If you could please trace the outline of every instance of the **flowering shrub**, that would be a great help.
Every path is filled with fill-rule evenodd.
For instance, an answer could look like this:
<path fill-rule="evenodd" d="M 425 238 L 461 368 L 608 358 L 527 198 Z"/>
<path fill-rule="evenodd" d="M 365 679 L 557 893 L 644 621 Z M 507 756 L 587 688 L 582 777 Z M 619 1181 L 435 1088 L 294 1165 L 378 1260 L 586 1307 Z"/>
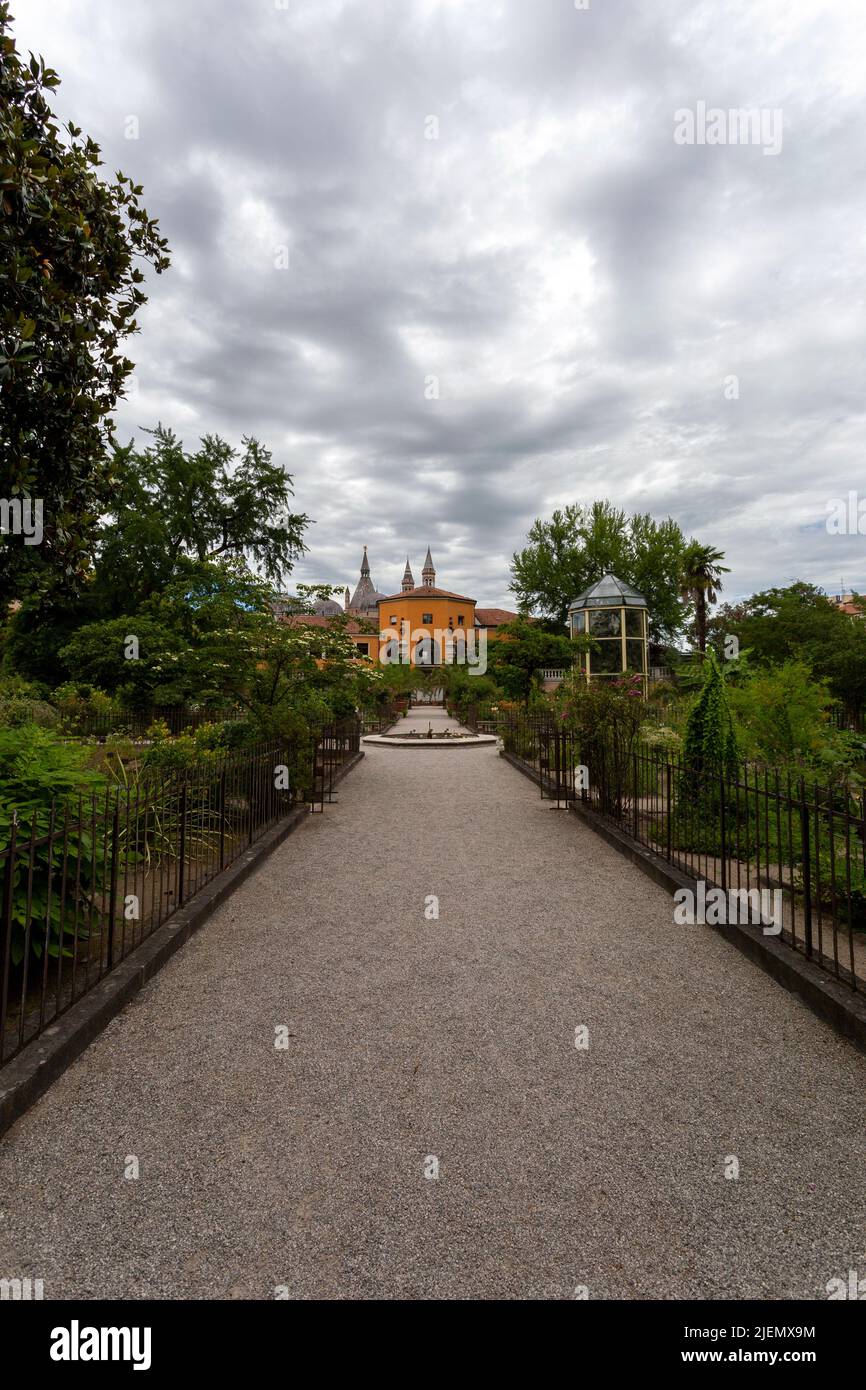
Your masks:
<path fill-rule="evenodd" d="M 553 698 L 553 705 L 561 722 L 584 738 L 594 739 L 604 733 L 609 733 L 619 739 L 624 738 L 632 745 L 645 718 L 642 676 L 606 677 L 588 681 L 582 673 L 570 673 L 561 683 Z"/>
<path fill-rule="evenodd" d="M 581 761 L 589 770 L 590 781 L 599 788 L 601 810 L 613 816 L 622 816 L 624 800 L 631 781 L 632 756 L 645 716 L 642 679 L 640 675 L 588 680 L 580 673 L 572 673 L 561 684 L 554 697 L 554 707 L 561 722 L 576 734 Z"/>
<path fill-rule="evenodd" d="M 670 754 L 677 754 L 681 752 L 683 740 L 680 734 L 670 726 L 647 723 L 642 726 L 640 733 L 640 741 L 642 745 L 650 749 Z"/>

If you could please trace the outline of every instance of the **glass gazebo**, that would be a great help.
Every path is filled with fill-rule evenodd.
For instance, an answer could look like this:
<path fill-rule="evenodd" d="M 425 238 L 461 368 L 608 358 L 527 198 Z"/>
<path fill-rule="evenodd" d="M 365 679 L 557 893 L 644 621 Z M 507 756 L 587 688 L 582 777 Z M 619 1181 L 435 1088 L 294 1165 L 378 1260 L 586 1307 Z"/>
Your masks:
<path fill-rule="evenodd" d="M 588 679 L 621 676 L 625 671 L 642 675 L 645 694 L 648 676 L 648 632 L 646 599 L 637 590 L 609 572 L 574 600 L 568 611 L 569 633 L 574 638 L 588 633 L 597 646 L 579 656 L 575 668 L 583 671 Z"/>

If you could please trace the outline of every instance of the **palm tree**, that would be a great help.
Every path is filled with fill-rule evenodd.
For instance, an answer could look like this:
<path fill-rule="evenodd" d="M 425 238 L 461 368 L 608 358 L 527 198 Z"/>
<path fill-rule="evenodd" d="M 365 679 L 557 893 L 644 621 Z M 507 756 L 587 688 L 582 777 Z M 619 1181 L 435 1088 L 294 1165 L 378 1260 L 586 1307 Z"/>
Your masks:
<path fill-rule="evenodd" d="M 721 575 L 729 572 L 729 568 L 720 563 L 726 558 L 723 552 L 710 545 L 703 545 L 696 541 L 691 541 L 683 553 L 681 564 L 680 594 L 685 601 L 695 604 L 695 624 L 699 651 L 702 658 L 706 650 L 708 605 L 717 602 L 717 592 L 722 586 Z"/>

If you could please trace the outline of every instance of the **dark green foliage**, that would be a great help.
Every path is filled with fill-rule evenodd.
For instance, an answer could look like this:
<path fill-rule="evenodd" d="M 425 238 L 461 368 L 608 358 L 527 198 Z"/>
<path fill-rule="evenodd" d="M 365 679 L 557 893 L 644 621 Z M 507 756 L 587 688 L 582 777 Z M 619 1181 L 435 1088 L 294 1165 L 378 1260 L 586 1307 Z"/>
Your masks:
<path fill-rule="evenodd" d="M 0 603 L 28 592 L 46 600 L 60 587 L 67 593 L 84 579 L 92 558 L 97 518 L 109 503 L 117 478 L 117 464 L 105 453 L 112 426 L 111 415 L 133 365 L 120 350 L 124 339 L 138 330 L 136 316 L 145 300 L 139 259 L 161 272 L 167 266 L 166 243 L 139 201 L 143 190 L 119 172 L 111 182 L 102 180 L 99 145 L 71 125 L 62 133 L 47 99 L 59 84 L 58 75 L 39 58 L 21 59 L 10 32 L 9 4 L 0 2 L 0 195 L 3 204 L 0 219 L 0 497 L 42 499 L 44 538 L 40 545 L 25 546 L 20 536 L 5 536 L 0 544 Z"/>
<path fill-rule="evenodd" d="M 118 480 L 105 526 L 100 530 L 94 599 L 103 617 L 135 611 L 173 585 L 175 596 L 183 589 L 202 602 L 219 583 L 222 570 L 238 585 L 241 562 L 253 562 L 271 586 L 280 586 L 305 548 L 303 538 L 310 518 L 291 512 L 292 480 L 257 440 L 244 437 L 240 453 L 216 435 L 206 435 L 192 452 L 169 430 L 159 426 L 150 433 L 154 443 L 142 450 L 130 445 L 115 450 L 113 465 Z"/>
<path fill-rule="evenodd" d="M 687 720 L 683 751 L 683 761 L 693 770 L 710 776 L 733 775 L 737 767 L 738 757 L 732 718 L 725 690 L 722 670 L 714 653 L 710 652 L 706 658 L 704 686 Z"/>
<path fill-rule="evenodd" d="M 732 717 L 725 690 L 723 673 L 714 652 L 710 650 L 706 656 L 704 686 L 688 717 L 683 745 L 682 764 L 677 780 L 674 816 L 674 837 L 678 847 L 718 852 L 721 847 L 722 829 L 722 801 L 729 819 L 733 817 L 734 798 L 729 788 L 737 776 L 739 765 L 738 752 Z"/>
<path fill-rule="evenodd" d="M 763 666 L 779 664 L 789 660 L 802 661 L 808 666 L 815 678 L 827 680 L 831 691 L 851 715 L 858 714 L 866 701 L 866 622 L 842 612 L 814 585 L 798 582 L 785 588 L 773 588 L 756 594 L 739 604 L 721 606 L 709 623 L 709 641 L 720 652 L 728 635 L 737 636 L 741 649 L 748 649 L 753 662 Z"/>
<path fill-rule="evenodd" d="M 180 659 L 186 647 L 179 635 L 152 618 L 140 615 L 94 623 L 80 628 L 59 655 L 66 670 L 76 673 L 79 678 L 119 698 L 125 707 L 133 710 L 149 708 L 154 703 L 175 703 L 183 700 L 190 691 L 184 688 L 183 669 Z M 138 657 L 127 656 L 126 652 L 135 650 L 130 638 L 137 639 Z"/>
<path fill-rule="evenodd" d="M 633 756 L 644 716 L 643 681 L 639 675 L 588 681 L 577 673 L 559 687 L 554 701 L 558 719 L 576 734 L 580 760 L 587 768 L 590 782 L 597 789 L 599 810 L 616 817 L 622 814 L 625 799 L 633 784 Z"/>
<path fill-rule="evenodd" d="M 509 696 L 528 704 L 532 692 L 539 685 L 539 673 L 544 667 L 568 668 L 582 647 L 563 634 L 552 633 L 521 616 L 512 622 L 501 626 L 499 630 L 500 637 L 489 643 L 487 650 L 489 671 L 492 678 Z"/>
<path fill-rule="evenodd" d="M 0 729 L 0 851 L 9 848 L 15 818 L 18 844 L 12 890 L 13 925 L 11 955 L 14 966 L 21 963 L 24 953 L 31 842 L 33 849 L 31 952 L 41 959 L 48 928 L 48 953 L 56 957 L 61 947 L 60 871 L 63 865 L 65 816 L 68 810 L 70 828 L 66 837 L 66 930 L 77 907 L 82 916 L 87 911 L 92 895 L 100 890 L 105 869 L 99 835 L 94 839 L 88 829 L 78 827 L 79 797 L 87 809 L 91 796 L 104 790 L 105 780 L 87 767 L 88 748 L 65 744 L 50 732 L 31 724 L 14 729 Z M 39 842 L 53 827 L 61 831 L 51 846 Z M 76 883 L 79 891 L 78 903 L 73 899 Z M 85 933 L 84 924 L 79 925 L 79 940 Z"/>

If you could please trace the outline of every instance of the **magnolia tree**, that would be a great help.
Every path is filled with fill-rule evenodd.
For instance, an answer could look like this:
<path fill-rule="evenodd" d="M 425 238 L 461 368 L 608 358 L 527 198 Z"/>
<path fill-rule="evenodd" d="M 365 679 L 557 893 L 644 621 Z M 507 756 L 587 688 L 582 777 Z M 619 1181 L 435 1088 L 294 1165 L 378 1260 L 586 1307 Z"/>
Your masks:
<path fill-rule="evenodd" d="M 39 544 L 13 533 L 0 538 L 0 602 L 28 594 L 43 601 L 82 585 L 90 569 L 96 523 L 110 501 L 118 475 L 108 447 L 112 431 L 111 415 L 134 367 L 123 351 L 124 340 L 137 331 L 137 315 L 145 302 L 143 265 L 159 273 L 169 265 L 166 242 L 140 202 L 142 188 L 122 174 L 104 179 L 99 146 L 71 123 L 62 129 L 49 104 L 60 78 L 41 58 L 22 59 L 10 31 L 9 4 L 0 2 L 0 188 L 2 192 L 0 238 L 0 498 L 40 506 Z"/>

